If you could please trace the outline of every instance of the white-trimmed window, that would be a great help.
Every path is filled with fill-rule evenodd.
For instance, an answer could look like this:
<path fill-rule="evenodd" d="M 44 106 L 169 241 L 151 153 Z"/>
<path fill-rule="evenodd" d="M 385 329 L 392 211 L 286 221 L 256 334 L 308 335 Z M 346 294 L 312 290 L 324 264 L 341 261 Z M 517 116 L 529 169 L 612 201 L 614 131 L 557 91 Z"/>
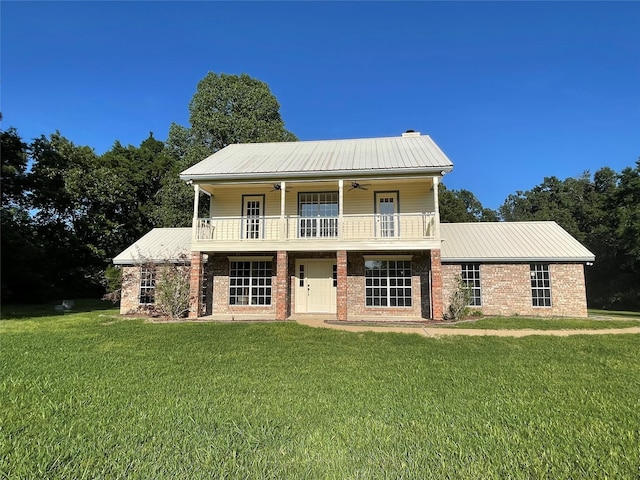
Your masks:
<path fill-rule="evenodd" d="M 254 306 L 271 305 L 272 281 L 272 261 L 230 261 L 229 294 L 229 305 L 250 305 Z"/>
<path fill-rule="evenodd" d="M 338 233 L 338 215 L 339 211 L 338 196 L 338 192 L 311 192 L 311 193 L 299 193 L 299 237 L 337 237 Z"/>
<path fill-rule="evenodd" d="M 152 266 L 143 266 L 140 273 L 139 304 L 142 305 L 150 305 L 155 304 L 155 293 L 156 271 Z"/>
<path fill-rule="evenodd" d="M 461 279 L 462 281 L 470 291 L 469 306 L 482 306 L 481 295 L 480 268 L 480 264 L 461 264 Z"/>
<path fill-rule="evenodd" d="M 367 307 L 412 307 L 412 291 L 411 260 L 393 260 L 365 260 L 365 301 Z"/>
<path fill-rule="evenodd" d="M 551 295 L 550 272 L 548 264 L 531 264 L 530 267 L 531 287 L 532 297 L 532 307 L 551 307 Z"/>

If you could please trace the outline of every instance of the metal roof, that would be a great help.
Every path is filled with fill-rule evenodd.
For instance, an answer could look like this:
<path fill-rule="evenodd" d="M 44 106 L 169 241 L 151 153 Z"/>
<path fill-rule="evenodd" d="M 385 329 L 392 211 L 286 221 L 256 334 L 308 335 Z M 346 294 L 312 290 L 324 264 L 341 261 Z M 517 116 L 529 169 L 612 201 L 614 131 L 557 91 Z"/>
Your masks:
<path fill-rule="evenodd" d="M 442 262 L 507 262 L 530 261 L 585 262 L 594 261 L 595 257 L 591 252 L 554 221 L 538 221 L 536 222 L 496 222 L 464 223 L 444 223 L 440 225 L 442 239 L 441 256 Z"/>
<path fill-rule="evenodd" d="M 192 231 L 191 227 L 185 228 L 155 228 L 146 234 L 114 258 L 113 263 L 117 265 L 128 265 L 149 262 L 147 261 L 162 262 L 166 261 L 173 262 L 181 262 L 183 255 L 187 255 L 187 259 L 190 259 L 190 251 Z"/>
<path fill-rule="evenodd" d="M 416 174 L 449 172 L 454 167 L 449 159 L 428 135 L 421 135 L 417 133 L 409 136 L 338 140 L 238 144 L 229 145 L 181 173 L 180 178 L 184 180 L 215 180 L 219 181 L 232 180 L 303 178 L 323 176 L 352 175 L 363 176 L 380 174 L 383 170 L 385 176 L 389 175 Z"/>
<path fill-rule="evenodd" d="M 543 261 L 566 262 L 594 262 L 595 256 L 554 221 L 538 222 L 444 223 L 440 225 L 442 240 L 441 258 L 443 262 L 516 262 Z M 113 259 L 113 263 L 119 265 L 129 265 L 149 261 L 179 261 L 182 255 L 189 255 L 191 246 L 191 227 L 183 228 L 155 228 L 141 238 Z"/>

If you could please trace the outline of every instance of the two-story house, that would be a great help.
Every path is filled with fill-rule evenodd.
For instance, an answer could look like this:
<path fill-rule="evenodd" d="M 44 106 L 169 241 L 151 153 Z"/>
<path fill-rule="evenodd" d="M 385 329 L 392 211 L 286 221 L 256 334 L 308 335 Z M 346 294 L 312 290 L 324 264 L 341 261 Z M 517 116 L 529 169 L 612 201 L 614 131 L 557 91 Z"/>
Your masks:
<path fill-rule="evenodd" d="M 399 137 L 230 145 L 181 173 L 180 177 L 194 187 L 193 224 L 191 229 L 155 229 L 113 260 L 130 271 L 132 280 L 123 285 L 122 313 L 127 313 L 153 302 L 154 272 L 137 265 L 141 259 L 158 261 L 178 258 L 177 251 L 189 251 L 191 304 L 189 317 L 206 315 L 284 320 L 298 315 L 313 314 L 341 320 L 411 318 L 442 319 L 456 277 L 461 276 L 474 293 L 472 306 L 487 313 L 522 313 L 586 316 L 583 264 L 594 259 L 592 254 L 553 222 L 534 222 L 527 224 L 494 224 L 492 229 L 465 224 L 449 230 L 439 219 L 438 185 L 442 176 L 453 170 L 453 164 L 429 136 L 410 131 Z M 500 245 L 517 245 L 503 255 L 496 253 Z M 512 286 L 508 295 L 491 285 Z M 570 265 L 567 272 L 553 265 Z M 451 245 L 451 257 L 442 254 Z M 517 225 L 509 230 L 499 225 Z M 556 273 L 561 274 L 562 281 L 553 278 Z M 547 240 L 534 238 L 543 234 Z"/>

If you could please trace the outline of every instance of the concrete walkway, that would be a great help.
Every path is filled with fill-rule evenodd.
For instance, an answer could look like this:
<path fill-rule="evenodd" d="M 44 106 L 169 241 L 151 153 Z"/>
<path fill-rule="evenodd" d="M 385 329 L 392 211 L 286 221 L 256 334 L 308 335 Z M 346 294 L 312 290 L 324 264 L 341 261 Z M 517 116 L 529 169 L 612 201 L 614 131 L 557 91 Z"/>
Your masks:
<path fill-rule="evenodd" d="M 462 329 L 454 328 L 440 328 L 424 326 L 406 327 L 408 326 L 394 326 L 354 325 L 350 324 L 342 325 L 334 323 L 326 323 L 323 319 L 306 318 L 304 319 L 296 319 L 297 323 L 317 328 L 326 328 L 354 332 L 386 332 L 416 334 L 433 338 L 457 335 L 474 336 L 524 337 L 534 335 L 558 336 L 585 335 L 622 334 L 640 334 L 640 327 L 588 330 L 590 329 L 558 330 L 535 330 L 531 329 L 511 330 Z"/>

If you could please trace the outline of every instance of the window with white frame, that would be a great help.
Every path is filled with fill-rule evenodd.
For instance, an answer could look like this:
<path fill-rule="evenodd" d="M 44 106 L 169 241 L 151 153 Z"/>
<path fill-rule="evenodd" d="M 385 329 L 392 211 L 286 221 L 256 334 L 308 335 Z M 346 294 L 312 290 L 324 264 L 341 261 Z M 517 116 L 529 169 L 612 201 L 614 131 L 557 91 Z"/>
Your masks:
<path fill-rule="evenodd" d="M 338 192 L 315 192 L 311 193 L 299 193 L 299 237 L 336 237 L 338 234 L 338 215 L 339 211 L 338 198 Z"/>
<path fill-rule="evenodd" d="M 531 264 L 530 267 L 531 287 L 532 297 L 532 306 L 537 307 L 551 307 L 551 296 L 550 273 L 548 264 Z"/>
<path fill-rule="evenodd" d="M 229 294 L 229 305 L 250 305 L 254 306 L 271 305 L 272 281 L 272 261 L 230 261 Z"/>
<path fill-rule="evenodd" d="M 140 273 L 139 304 L 142 305 L 150 305 L 155 304 L 155 292 L 156 272 L 154 267 L 150 266 L 143 266 Z"/>
<path fill-rule="evenodd" d="M 365 298 L 366 306 L 371 307 L 408 307 L 412 306 L 412 291 L 411 260 L 365 260 Z"/>
<path fill-rule="evenodd" d="M 480 264 L 461 264 L 461 279 L 464 285 L 469 289 L 470 293 L 469 306 L 482 306 L 481 295 L 480 268 Z"/>

